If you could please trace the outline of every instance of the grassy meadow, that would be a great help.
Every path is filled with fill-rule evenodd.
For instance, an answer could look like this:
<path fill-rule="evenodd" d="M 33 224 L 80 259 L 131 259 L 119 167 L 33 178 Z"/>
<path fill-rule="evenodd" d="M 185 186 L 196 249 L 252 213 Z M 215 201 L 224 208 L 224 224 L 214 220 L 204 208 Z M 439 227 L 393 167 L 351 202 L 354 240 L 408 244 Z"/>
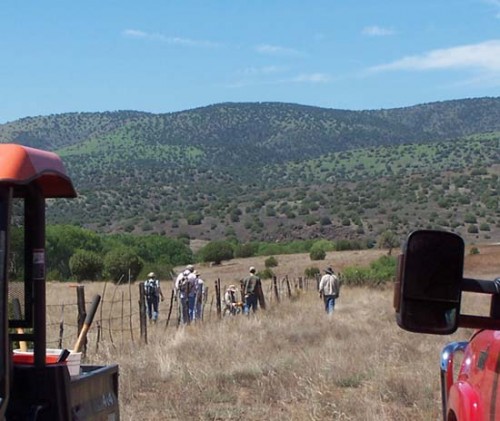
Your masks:
<path fill-rule="evenodd" d="M 161 304 L 159 323 L 149 326 L 147 346 L 139 340 L 139 332 L 135 331 L 133 340 L 123 335 L 111 341 L 104 335 L 98 347 L 94 346 L 96 331 L 95 321 L 90 333 L 86 362 L 99 364 L 118 363 L 120 367 L 120 407 L 122 420 L 424 420 L 438 420 L 441 416 L 439 380 L 439 351 L 447 341 L 466 339 L 472 331 L 461 329 L 453 335 L 444 337 L 407 333 L 396 326 L 392 304 L 392 286 L 381 289 L 343 288 L 333 316 L 326 315 L 313 283 L 306 290 L 294 290 L 291 300 L 284 295 L 280 303 L 268 300 L 268 309 L 248 317 L 238 315 L 220 320 L 215 317 L 215 309 L 207 304 L 204 322 L 179 329 L 173 324 L 165 328 L 168 298 Z M 213 295 L 213 280 L 220 276 L 222 285 L 227 285 L 244 276 L 250 265 L 263 266 L 263 258 L 233 259 L 219 267 L 198 267 L 210 289 L 209 296 Z M 482 247 L 480 255 L 466 256 L 466 275 L 490 279 L 500 274 L 500 246 Z M 349 264 L 367 263 L 383 254 L 382 250 L 329 252 L 325 261 L 319 263 L 321 269 L 329 265 L 340 271 Z M 47 301 L 54 310 L 48 317 L 48 330 L 57 328 L 60 312 L 57 303 L 74 301 L 74 290 L 68 285 L 48 283 Z M 305 267 L 319 264 L 309 261 L 308 255 L 277 256 L 279 265 L 276 269 L 292 278 L 302 275 Z M 104 314 L 111 312 L 105 305 L 107 295 L 117 297 L 132 294 L 131 302 L 136 306 L 137 286 L 108 286 L 105 292 Z M 84 284 L 88 301 L 93 293 L 103 293 L 103 283 Z M 464 307 L 476 311 L 485 304 L 476 302 L 475 297 L 466 297 Z M 170 282 L 163 281 L 165 296 L 170 297 Z M 58 333 L 48 331 L 48 339 Z M 125 311 L 116 305 L 115 312 Z M 269 280 L 264 284 L 269 293 Z"/>

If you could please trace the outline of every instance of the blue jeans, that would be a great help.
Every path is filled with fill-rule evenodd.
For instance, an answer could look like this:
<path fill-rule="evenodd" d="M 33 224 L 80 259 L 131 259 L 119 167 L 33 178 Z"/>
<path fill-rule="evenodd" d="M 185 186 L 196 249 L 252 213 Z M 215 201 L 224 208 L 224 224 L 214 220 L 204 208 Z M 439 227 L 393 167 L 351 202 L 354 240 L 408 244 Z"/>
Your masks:
<path fill-rule="evenodd" d="M 155 296 L 153 296 L 147 298 L 147 314 L 150 320 L 155 321 L 157 320 L 158 316 L 158 309 L 159 297 Z"/>
<path fill-rule="evenodd" d="M 188 297 L 179 297 L 179 322 L 182 324 L 188 324 L 189 322 L 188 301 Z"/>
<path fill-rule="evenodd" d="M 188 309 L 189 321 L 191 321 L 195 320 L 196 308 L 196 296 L 188 296 Z"/>
<path fill-rule="evenodd" d="M 325 311 L 328 313 L 326 314 L 330 314 L 333 312 L 335 304 L 335 296 L 333 295 L 325 295 L 324 297 Z"/>
<path fill-rule="evenodd" d="M 244 314 L 249 314 L 250 308 L 255 312 L 257 309 L 257 305 L 258 299 L 256 294 L 250 294 L 245 297 L 245 301 L 243 311 Z"/>

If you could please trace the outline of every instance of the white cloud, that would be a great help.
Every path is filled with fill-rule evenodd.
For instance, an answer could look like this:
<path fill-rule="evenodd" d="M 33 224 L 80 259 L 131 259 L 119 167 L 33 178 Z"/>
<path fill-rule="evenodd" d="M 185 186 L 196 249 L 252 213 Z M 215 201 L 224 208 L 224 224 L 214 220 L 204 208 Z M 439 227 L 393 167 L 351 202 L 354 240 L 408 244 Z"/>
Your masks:
<path fill-rule="evenodd" d="M 285 66 L 280 66 L 270 65 L 272 66 L 254 67 L 248 67 L 240 71 L 241 74 L 253 76 L 256 75 L 267 75 L 279 73 L 283 72 L 287 70 Z"/>
<path fill-rule="evenodd" d="M 407 70 L 419 71 L 443 69 L 470 69 L 491 72 L 500 72 L 500 40 L 491 40 L 480 43 L 460 46 L 444 49 L 439 49 L 430 51 L 420 55 L 407 56 L 392 62 L 372 67 L 368 70 L 377 72 L 384 71 Z"/>
<path fill-rule="evenodd" d="M 373 25 L 375 26 L 369 26 L 362 29 L 362 33 L 363 35 L 372 36 L 385 36 L 394 35 L 395 31 L 391 29 L 385 28 L 379 26 Z"/>
<path fill-rule="evenodd" d="M 220 45 L 217 43 L 205 40 L 195 40 L 187 38 L 167 36 L 157 33 L 149 33 L 139 30 L 131 29 L 127 29 L 122 32 L 123 35 L 127 37 L 145 39 L 154 41 L 163 42 L 171 45 L 175 45 L 193 47 L 197 47 L 210 48 L 217 47 Z"/>
<path fill-rule="evenodd" d="M 283 47 L 274 45 L 266 44 L 262 44 L 255 47 L 255 49 L 258 53 L 262 54 L 280 56 L 298 56 L 303 55 L 299 51 L 291 48 Z"/>
<path fill-rule="evenodd" d="M 311 73 L 309 74 L 301 74 L 294 77 L 283 78 L 279 79 L 264 79 L 256 78 L 241 80 L 230 83 L 225 85 L 225 87 L 230 88 L 239 88 L 251 86 L 278 85 L 288 84 L 293 83 L 305 83 L 314 84 L 327 83 L 331 81 L 330 75 L 323 73 Z"/>
<path fill-rule="evenodd" d="M 324 73 L 312 73 L 310 74 L 301 74 L 291 79 L 292 82 L 305 83 L 328 83 L 331 79 L 329 75 Z"/>
<path fill-rule="evenodd" d="M 131 29 L 127 29 L 122 32 L 123 35 L 134 38 L 145 38 L 148 36 L 147 33 L 143 32 L 143 31 Z"/>

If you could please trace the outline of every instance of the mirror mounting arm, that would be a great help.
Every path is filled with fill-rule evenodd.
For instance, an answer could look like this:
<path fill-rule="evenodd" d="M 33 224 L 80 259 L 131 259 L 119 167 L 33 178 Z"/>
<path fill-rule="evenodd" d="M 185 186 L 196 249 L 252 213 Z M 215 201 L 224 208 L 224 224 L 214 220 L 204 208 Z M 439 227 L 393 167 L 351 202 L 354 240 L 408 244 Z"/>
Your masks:
<path fill-rule="evenodd" d="M 500 283 L 498 280 L 492 281 L 483 280 L 467 278 L 463 278 L 461 286 L 463 291 L 496 295 L 496 294 L 500 294 Z"/>
<path fill-rule="evenodd" d="M 489 317 L 468 315 L 460 314 L 458 317 L 458 326 L 465 328 L 477 329 L 500 330 L 500 319 L 493 319 Z"/>
<path fill-rule="evenodd" d="M 493 281 L 480 280 L 467 278 L 463 278 L 462 285 L 462 291 L 487 294 L 491 295 L 490 317 L 473 316 L 462 314 L 459 315 L 458 326 L 463 327 L 477 329 L 481 328 L 485 329 L 496 330 L 500 330 L 500 281 L 498 278 Z"/>

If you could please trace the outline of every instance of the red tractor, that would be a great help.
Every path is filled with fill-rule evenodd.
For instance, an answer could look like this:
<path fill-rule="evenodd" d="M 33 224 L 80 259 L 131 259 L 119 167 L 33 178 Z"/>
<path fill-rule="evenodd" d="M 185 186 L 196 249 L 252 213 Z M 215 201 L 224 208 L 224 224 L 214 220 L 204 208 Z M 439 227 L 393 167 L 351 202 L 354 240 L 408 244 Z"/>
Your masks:
<path fill-rule="evenodd" d="M 397 279 L 395 285 L 394 305 L 398 325 L 403 329 L 414 332 L 446 335 L 455 332 L 458 327 L 473 328 L 474 332 L 469 341 L 451 343 L 442 348 L 440 365 L 443 420 L 448 421 L 500 421 L 500 277 L 492 281 L 463 278 L 464 250 L 464 243 L 461 237 L 451 232 L 423 230 L 414 232 L 409 236 L 399 261 Z M 491 297 L 489 316 L 469 315 L 461 313 L 461 298 L 464 291 L 474 294 L 487 294 Z"/>
<path fill-rule="evenodd" d="M 109 420 L 119 420 L 118 389 L 118 369 L 117 365 L 105 366 L 82 366 L 80 373 L 71 377 L 66 363 L 59 360 L 53 362 L 48 358 L 46 346 L 45 223 L 46 198 L 73 198 L 77 195 L 60 158 L 53 153 L 13 144 L 0 144 L 0 419 L 13 420 Z M 24 257 L 23 282 L 9 282 L 12 225 L 23 229 Z M 27 343 L 32 350 L 32 360 L 19 363 L 13 357 L 14 343 Z M 19 311 L 13 311 L 14 303 L 18 303 Z"/>

